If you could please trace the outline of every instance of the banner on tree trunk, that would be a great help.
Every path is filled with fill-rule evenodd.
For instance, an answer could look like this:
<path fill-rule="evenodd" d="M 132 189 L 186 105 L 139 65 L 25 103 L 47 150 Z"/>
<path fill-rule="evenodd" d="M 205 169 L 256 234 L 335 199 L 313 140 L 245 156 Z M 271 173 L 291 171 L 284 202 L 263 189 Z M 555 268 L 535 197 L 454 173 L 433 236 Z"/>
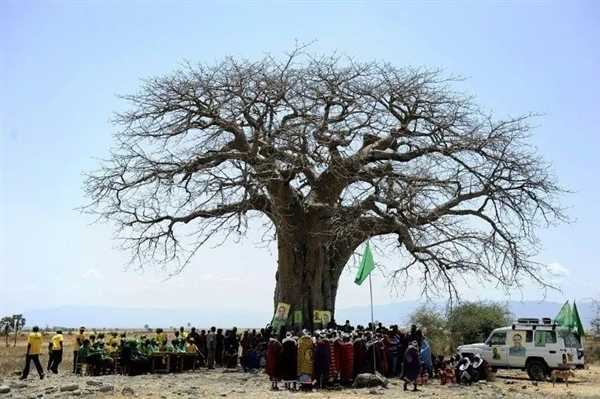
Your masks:
<path fill-rule="evenodd" d="M 320 310 L 314 310 L 313 315 L 313 324 L 315 328 L 327 328 L 327 327 L 331 321 L 331 313 L 330 311 Z"/>
<path fill-rule="evenodd" d="M 277 306 L 271 325 L 275 331 L 279 331 L 281 327 L 286 325 L 289 314 L 290 304 L 280 302 Z"/>
<path fill-rule="evenodd" d="M 295 310 L 293 313 L 293 322 L 294 326 L 299 326 L 301 327 L 303 323 L 303 314 L 302 310 Z"/>
<path fill-rule="evenodd" d="M 331 312 L 329 311 L 320 311 L 321 321 L 323 328 L 328 328 L 329 325 L 331 321 Z"/>
<path fill-rule="evenodd" d="M 313 324 L 314 328 L 322 328 L 321 313 L 322 312 L 318 310 L 314 310 L 313 313 Z"/>

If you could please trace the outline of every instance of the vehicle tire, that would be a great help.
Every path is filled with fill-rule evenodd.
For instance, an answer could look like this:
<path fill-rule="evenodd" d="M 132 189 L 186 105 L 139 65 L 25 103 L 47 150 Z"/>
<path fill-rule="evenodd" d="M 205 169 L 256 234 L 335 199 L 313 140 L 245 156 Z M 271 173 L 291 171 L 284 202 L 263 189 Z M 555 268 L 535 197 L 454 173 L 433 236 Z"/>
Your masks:
<path fill-rule="evenodd" d="M 545 363 L 541 360 L 534 359 L 527 362 L 527 371 L 528 375 L 531 380 L 540 381 L 546 378 L 547 371 L 547 367 Z"/>

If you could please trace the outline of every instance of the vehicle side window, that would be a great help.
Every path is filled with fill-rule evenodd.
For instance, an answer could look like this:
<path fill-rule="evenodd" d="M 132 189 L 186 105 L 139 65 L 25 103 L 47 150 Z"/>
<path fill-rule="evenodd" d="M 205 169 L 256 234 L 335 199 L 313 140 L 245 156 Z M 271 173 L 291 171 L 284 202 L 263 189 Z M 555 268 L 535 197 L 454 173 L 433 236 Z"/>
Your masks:
<path fill-rule="evenodd" d="M 507 332 L 503 331 L 501 332 L 497 332 L 492 334 L 490 338 L 490 345 L 505 345 L 506 343 L 506 333 Z"/>
<path fill-rule="evenodd" d="M 580 348 L 581 346 L 580 342 L 577 339 L 573 333 L 569 332 L 560 335 L 564 338 L 565 347 L 570 348 Z"/>
<path fill-rule="evenodd" d="M 528 330 L 527 332 L 526 330 L 526 343 L 531 343 L 533 340 L 533 332 L 532 330 Z"/>
<path fill-rule="evenodd" d="M 541 330 L 543 331 L 536 331 L 535 334 L 535 346 L 544 346 L 547 344 L 554 344 L 557 342 L 556 339 L 556 335 L 555 331 L 547 331 Z"/>

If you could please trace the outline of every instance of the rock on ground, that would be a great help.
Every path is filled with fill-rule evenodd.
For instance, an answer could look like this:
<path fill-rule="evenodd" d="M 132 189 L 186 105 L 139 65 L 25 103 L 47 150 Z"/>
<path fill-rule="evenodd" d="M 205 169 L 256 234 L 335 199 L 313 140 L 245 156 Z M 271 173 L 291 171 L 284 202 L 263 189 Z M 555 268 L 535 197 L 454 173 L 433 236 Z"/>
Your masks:
<path fill-rule="evenodd" d="M 67 384 L 69 385 L 64 385 L 60 387 L 60 391 L 63 392 L 70 392 L 75 391 L 79 389 L 79 385 L 75 384 Z"/>
<path fill-rule="evenodd" d="M 355 388 L 365 388 L 381 386 L 383 387 L 387 387 L 389 381 L 384 377 L 377 373 L 377 374 L 364 373 L 356 376 L 353 386 Z"/>

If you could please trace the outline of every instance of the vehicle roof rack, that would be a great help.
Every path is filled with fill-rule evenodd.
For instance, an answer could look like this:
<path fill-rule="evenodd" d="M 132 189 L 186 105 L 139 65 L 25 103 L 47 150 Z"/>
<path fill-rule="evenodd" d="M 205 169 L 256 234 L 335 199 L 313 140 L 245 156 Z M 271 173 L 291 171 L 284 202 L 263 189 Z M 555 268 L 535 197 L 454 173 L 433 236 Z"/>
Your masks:
<path fill-rule="evenodd" d="M 517 320 L 517 324 L 540 324 L 540 320 L 537 318 L 518 318 Z"/>
<path fill-rule="evenodd" d="M 513 331 L 517 326 L 524 327 L 531 327 L 534 331 L 538 327 L 550 327 L 554 330 L 557 326 L 557 325 L 551 318 L 545 317 L 540 320 L 539 318 L 519 318 L 511 324 Z"/>

